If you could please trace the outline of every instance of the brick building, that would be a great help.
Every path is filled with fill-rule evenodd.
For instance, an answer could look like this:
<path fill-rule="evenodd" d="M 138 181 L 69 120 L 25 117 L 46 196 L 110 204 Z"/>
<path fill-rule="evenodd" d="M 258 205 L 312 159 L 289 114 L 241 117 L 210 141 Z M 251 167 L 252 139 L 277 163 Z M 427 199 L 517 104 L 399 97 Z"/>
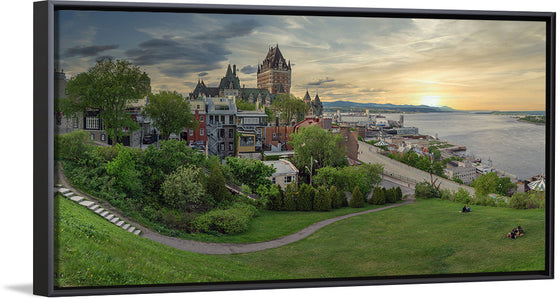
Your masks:
<path fill-rule="evenodd" d="M 291 82 L 291 66 L 290 61 L 286 62 L 277 44 L 276 47 L 269 48 L 269 51 L 262 64 L 258 66 L 257 75 L 257 88 L 262 89 L 267 89 L 272 94 L 290 94 Z"/>

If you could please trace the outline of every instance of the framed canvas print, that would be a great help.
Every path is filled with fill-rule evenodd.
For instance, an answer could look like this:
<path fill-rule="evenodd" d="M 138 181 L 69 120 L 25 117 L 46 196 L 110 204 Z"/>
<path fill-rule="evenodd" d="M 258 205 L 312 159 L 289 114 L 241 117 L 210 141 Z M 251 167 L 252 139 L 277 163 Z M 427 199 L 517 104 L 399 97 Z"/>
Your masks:
<path fill-rule="evenodd" d="M 143 3 L 44 1 L 34 3 L 34 294 L 53 296 L 318 287 L 447 282 L 553 279 L 555 72 L 555 12 L 464 11 Z"/>

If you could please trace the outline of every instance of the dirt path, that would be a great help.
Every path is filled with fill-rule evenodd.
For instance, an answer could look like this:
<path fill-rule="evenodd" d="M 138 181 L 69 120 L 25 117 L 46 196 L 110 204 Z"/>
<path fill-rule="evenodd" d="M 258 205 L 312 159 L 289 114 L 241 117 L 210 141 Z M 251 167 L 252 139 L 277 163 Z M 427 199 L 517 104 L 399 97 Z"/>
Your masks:
<path fill-rule="evenodd" d="M 395 204 L 374 209 L 340 216 L 324 220 L 313 224 L 295 233 L 274 240 L 256 243 L 246 243 L 242 244 L 226 243 L 211 243 L 188 240 L 162 235 L 133 221 L 131 221 L 117 212 L 118 210 L 107 203 L 98 199 L 82 193 L 76 190 L 70 185 L 62 173 L 59 168 L 56 179 L 61 184 L 75 193 L 104 207 L 120 218 L 142 230 L 142 234 L 140 236 L 177 249 L 204 254 L 223 254 L 246 253 L 275 248 L 299 241 L 309 236 L 324 227 L 335 222 L 352 217 L 384 210 L 411 203 L 414 201 L 414 197 L 410 195 L 405 201 Z"/>

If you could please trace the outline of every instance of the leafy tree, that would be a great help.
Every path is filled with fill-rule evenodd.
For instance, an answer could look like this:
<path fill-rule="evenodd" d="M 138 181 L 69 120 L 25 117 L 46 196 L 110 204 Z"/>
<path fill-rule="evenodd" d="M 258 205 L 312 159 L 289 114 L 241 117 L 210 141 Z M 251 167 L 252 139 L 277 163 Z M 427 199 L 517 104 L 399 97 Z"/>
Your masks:
<path fill-rule="evenodd" d="M 505 196 L 509 196 L 516 188 L 516 184 L 515 184 L 507 177 L 503 177 L 499 179 L 498 184 L 496 187 L 496 192 L 501 195 Z"/>
<path fill-rule="evenodd" d="M 439 198 L 441 195 L 439 191 L 429 182 L 423 182 L 421 183 L 417 183 L 415 187 L 415 197 L 418 198 Z"/>
<path fill-rule="evenodd" d="M 299 188 L 297 203 L 297 210 L 304 211 L 311 211 L 313 207 L 313 202 L 315 194 L 315 189 L 310 185 L 303 183 Z"/>
<path fill-rule="evenodd" d="M 395 190 L 396 190 L 397 196 L 397 201 L 401 200 L 403 199 L 403 195 L 402 190 L 399 185 Z"/>
<path fill-rule="evenodd" d="M 356 186 L 353 191 L 349 204 L 350 207 L 355 208 L 360 208 L 364 206 L 364 203 L 363 196 L 358 186 Z"/>
<path fill-rule="evenodd" d="M 286 186 L 286 189 L 284 195 L 284 204 L 283 209 L 287 211 L 293 211 L 297 210 L 297 204 L 298 188 L 297 183 L 294 181 L 292 182 Z"/>
<path fill-rule="evenodd" d="M 294 119 L 298 122 L 304 119 L 306 114 L 309 109 L 308 105 L 303 101 L 299 99 L 292 95 L 281 94 L 276 97 L 272 104 L 272 109 L 280 115 L 280 120 L 286 124 L 290 124 Z"/>
<path fill-rule="evenodd" d="M 66 85 L 67 98 L 61 99 L 61 109 L 64 114 L 76 116 L 91 111 L 98 112 L 104 128 L 113 142 L 113 146 L 117 144 L 117 139 L 124 135 L 123 129 L 128 127 L 131 131 L 139 128 L 125 109 L 131 104 L 148 95 L 150 88 L 150 79 L 147 74 L 141 71 L 139 67 L 132 65 L 129 61 L 108 59 L 101 59 L 87 71 L 72 78 Z"/>
<path fill-rule="evenodd" d="M 328 194 L 332 209 L 338 209 L 342 207 L 342 200 L 340 196 L 339 197 L 339 192 L 337 188 L 335 186 L 331 186 L 331 187 Z"/>
<path fill-rule="evenodd" d="M 211 195 L 217 202 L 221 202 L 229 200 L 232 196 L 226 187 L 226 181 L 219 163 L 213 162 L 210 167 L 210 174 L 206 183 L 207 193 Z"/>
<path fill-rule="evenodd" d="M 397 196 L 396 192 L 394 188 L 390 188 L 385 190 L 385 201 L 388 203 L 395 203 L 397 200 Z"/>
<path fill-rule="evenodd" d="M 267 209 L 272 210 L 278 211 L 282 209 L 283 207 L 283 192 L 281 188 L 277 185 L 271 185 L 268 192 L 265 196 L 266 200 L 267 200 L 266 205 Z"/>
<path fill-rule="evenodd" d="M 472 199 L 469 192 L 465 189 L 463 188 L 459 188 L 457 192 L 454 193 L 454 201 L 467 204 L 471 202 Z"/>
<path fill-rule="evenodd" d="M 197 127 L 198 123 L 194 118 L 191 112 L 189 102 L 183 99 L 179 93 L 175 92 L 162 91 L 157 94 L 150 93 L 148 97 L 148 102 L 144 109 L 143 113 L 153 121 L 154 126 L 158 128 L 163 138 L 167 140 L 172 133 L 179 135 L 182 129 L 187 128 L 193 128 Z"/>
<path fill-rule="evenodd" d="M 129 195 L 137 196 L 141 193 L 142 187 L 141 181 L 139 177 L 139 173 L 136 169 L 136 164 L 133 158 L 133 153 L 131 148 L 125 147 L 120 143 L 116 145 L 118 152 L 117 157 L 111 161 L 107 162 L 106 168 L 107 174 L 114 178 L 115 184 L 120 190 L 125 192 Z"/>
<path fill-rule="evenodd" d="M 179 166 L 176 171 L 166 176 L 166 178 L 161 187 L 162 195 L 165 200 L 164 204 L 169 207 L 176 209 L 192 211 L 197 211 L 203 206 L 206 193 L 205 187 L 203 183 L 204 179 L 204 175 L 198 166 Z"/>
<path fill-rule="evenodd" d="M 256 110 L 256 108 L 255 104 L 250 103 L 247 101 L 241 98 L 237 99 L 236 100 L 236 105 L 239 110 L 248 111 L 252 111 Z"/>
<path fill-rule="evenodd" d="M 265 165 L 261 160 L 243 159 L 232 157 L 226 157 L 226 164 L 229 169 L 235 180 L 242 184 L 248 185 L 253 191 L 257 190 L 258 186 L 263 185 L 271 185 L 272 181 L 268 178 L 273 175 L 276 169 L 272 166 Z"/>
<path fill-rule="evenodd" d="M 317 192 L 315 193 L 313 205 L 313 210 L 318 211 L 329 211 L 331 208 L 331 204 L 329 198 L 329 193 L 327 190 L 324 186 L 321 186 L 317 188 Z"/>
<path fill-rule="evenodd" d="M 348 200 L 346 194 L 344 190 L 339 190 L 338 193 L 339 200 L 342 204 L 342 207 L 348 207 Z"/>
<path fill-rule="evenodd" d="M 90 150 L 93 146 L 91 141 L 87 135 L 84 131 L 75 131 L 62 135 L 55 135 L 55 158 L 61 158 L 72 161 L 77 162 L 81 159 L 84 153 Z"/>
<path fill-rule="evenodd" d="M 473 181 L 472 185 L 475 189 L 475 194 L 478 196 L 485 196 L 491 193 L 497 193 L 497 188 L 500 182 L 500 180 L 496 173 L 491 172 L 481 176 Z"/>
<path fill-rule="evenodd" d="M 381 205 L 385 204 L 385 194 L 382 188 L 380 187 L 376 187 L 372 195 L 371 199 L 368 203 L 376 205 Z"/>
<path fill-rule="evenodd" d="M 308 168 L 313 170 L 328 166 L 345 166 L 349 164 L 346 158 L 346 149 L 343 144 L 344 138 L 339 134 L 334 134 L 323 129 L 317 125 L 313 125 L 303 129 L 296 133 L 293 133 L 289 136 L 293 139 L 289 143 L 294 149 L 294 154 L 293 161 L 296 167 L 301 170 Z"/>

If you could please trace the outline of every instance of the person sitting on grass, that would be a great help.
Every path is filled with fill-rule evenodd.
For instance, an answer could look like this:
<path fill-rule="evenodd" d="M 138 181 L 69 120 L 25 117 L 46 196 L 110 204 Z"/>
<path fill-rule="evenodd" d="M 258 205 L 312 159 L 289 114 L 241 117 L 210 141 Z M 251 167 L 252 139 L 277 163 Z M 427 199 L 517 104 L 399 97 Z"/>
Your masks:
<path fill-rule="evenodd" d="M 471 210 L 470 206 L 467 206 L 467 212 L 471 212 Z"/>
<path fill-rule="evenodd" d="M 462 210 L 463 213 L 467 212 L 467 210 L 466 205 L 465 205 Z"/>
<path fill-rule="evenodd" d="M 506 237 L 511 239 L 513 240 L 517 239 L 516 238 L 515 228 L 514 230 L 506 235 Z"/>
<path fill-rule="evenodd" d="M 520 237 L 524 235 L 524 230 L 520 227 L 522 226 L 519 226 L 515 229 L 514 230 L 516 233 L 516 237 Z"/>

